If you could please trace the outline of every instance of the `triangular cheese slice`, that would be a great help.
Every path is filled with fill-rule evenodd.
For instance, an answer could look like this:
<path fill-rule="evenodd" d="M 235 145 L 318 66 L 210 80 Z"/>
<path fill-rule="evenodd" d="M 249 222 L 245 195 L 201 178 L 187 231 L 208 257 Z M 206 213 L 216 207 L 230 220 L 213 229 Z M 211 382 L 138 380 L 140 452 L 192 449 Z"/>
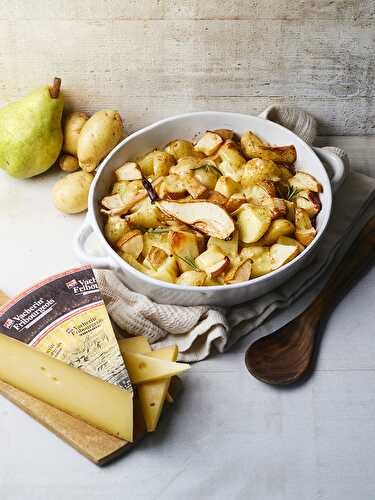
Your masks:
<path fill-rule="evenodd" d="M 171 378 L 168 379 L 140 384 L 137 387 L 139 397 L 146 426 L 148 432 L 153 432 L 157 426 L 161 415 L 165 400 L 167 396 Z M 177 360 L 178 352 L 177 346 L 172 346 L 153 351 L 147 355 L 155 358 L 174 362 Z"/>
<path fill-rule="evenodd" d="M 190 368 L 189 364 L 170 362 L 161 360 L 142 354 L 128 352 L 123 354 L 128 372 L 131 380 L 133 384 L 137 384 L 147 382 L 168 378 L 183 372 Z"/>
<path fill-rule="evenodd" d="M 119 347 L 122 353 L 130 352 L 144 354 L 151 352 L 151 348 L 149 343 L 147 339 L 143 336 L 135 336 L 137 337 L 122 338 L 118 340 Z"/>

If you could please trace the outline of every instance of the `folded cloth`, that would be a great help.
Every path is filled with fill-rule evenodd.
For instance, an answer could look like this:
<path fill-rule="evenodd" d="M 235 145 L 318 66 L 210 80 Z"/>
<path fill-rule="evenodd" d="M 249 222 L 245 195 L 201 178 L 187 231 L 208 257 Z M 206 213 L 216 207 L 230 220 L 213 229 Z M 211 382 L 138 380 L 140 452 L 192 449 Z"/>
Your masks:
<path fill-rule="evenodd" d="M 368 218 L 371 203 L 375 196 L 375 179 L 356 172 L 351 172 L 335 196 L 332 217 L 314 261 L 278 289 L 254 300 L 227 309 L 208 306 L 189 307 L 157 304 L 148 298 L 130 290 L 110 271 L 96 270 L 96 276 L 111 318 L 118 327 L 129 335 L 144 335 L 155 347 L 177 344 L 180 352 L 179 359 L 185 361 L 200 361 L 213 352 L 223 352 L 244 336 L 252 332 L 252 340 L 271 333 L 293 319 L 305 309 L 319 293 L 337 264 Z M 316 135 L 316 122 L 308 113 L 291 108 L 273 108 L 268 108 L 262 116 L 279 122 L 312 143 Z M 347 161 L 345 153 L 336 147 L 333 151 Z"/>

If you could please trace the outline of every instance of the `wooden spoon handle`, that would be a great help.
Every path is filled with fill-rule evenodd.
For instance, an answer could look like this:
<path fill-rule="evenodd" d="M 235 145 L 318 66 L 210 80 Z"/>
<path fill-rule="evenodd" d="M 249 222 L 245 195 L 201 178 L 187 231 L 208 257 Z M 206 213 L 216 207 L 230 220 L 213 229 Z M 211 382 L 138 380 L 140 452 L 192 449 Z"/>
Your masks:
<path fill-rule="evenodd" d="M 317 321 L 321 316 L 331 310 L 332 306 L 336 304 L 338 300 L 342 298 L 365 270 L 375 262 L 375 215 L 369 221 L 362 230 L 337 267 L 324 288 L 308 309 L 309 310 L 314 309 Z"/>

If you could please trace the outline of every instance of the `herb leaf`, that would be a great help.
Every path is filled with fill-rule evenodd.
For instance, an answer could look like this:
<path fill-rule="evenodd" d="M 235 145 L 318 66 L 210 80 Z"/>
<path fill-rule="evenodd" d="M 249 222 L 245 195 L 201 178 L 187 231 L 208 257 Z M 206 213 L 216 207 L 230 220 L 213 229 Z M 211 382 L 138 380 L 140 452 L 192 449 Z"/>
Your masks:
<path fill-rule="evenodd" d="M 297 195 L 300 190 L 300 189 L 297 188 L 292 186 L 289 186 L 286 198 L 288 201 L 292 201 L 293 198 Z"/>
<path fill-rule="evenodd" d="M 196 271 L 199 271 L 199 269 L 196 265 L 194 260 L 192 256 L 183 257 L 177 254 L 175 254 L 175 255 L 191 268 Z"/>
<path fill-rule="evenodd" d="M 211 172 L 217 176 L 217 177 L 221 177 L 223 175 L 218 168 L 215 167 L 211 165 L 206 165 L 205 167 L 207 172 Z"/>

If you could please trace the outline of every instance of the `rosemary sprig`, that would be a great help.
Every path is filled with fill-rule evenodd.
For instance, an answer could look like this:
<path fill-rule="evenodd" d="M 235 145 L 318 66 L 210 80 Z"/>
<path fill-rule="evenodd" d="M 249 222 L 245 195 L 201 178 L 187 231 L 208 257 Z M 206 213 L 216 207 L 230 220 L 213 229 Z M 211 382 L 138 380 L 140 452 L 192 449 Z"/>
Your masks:
<path fill-rule="evenodd" d="M 297 195 L 300 190 L 300 189 L 297 188 L 292 186 L 289 186 L 286 198 L 288 201 L 292 201 L 293 198 Z"/>
<path fill-rule="evenodd" d="M 177 254 L 175 255 L 184 262 L 195 271 L 199 271 L 199 269 L 196 265 L 194 260 L 192 256 L 183 257 Z"/>
<path fill-rule="evenodd" d="M 168 228 L 161 227 L 155 228 L 148 228 L 148 229 L 143 226 L 135 224 L 132 224 L 132 228 L 140 230 L 143 233 L 152 233 L 156 234 L 161 233 L 166 233 L 170 231 L 172 229 Z"/>
<path fill-rule="evenodd" d="M 160 233 L 167 233 L 172 229 L 168 228 L 158 227 L 160 228 L 151 228 L 146 231 L 146 232 L 151 233 L 157 234 Z"/>
<path fill-rule="evenodd" d="M 221 177 L 223 175 L 218 168 L 215 167 L 211 165 L 206 165 L 205 167 L 207 172 L 211 172 L 217 176 L 217 177 Z"/>

